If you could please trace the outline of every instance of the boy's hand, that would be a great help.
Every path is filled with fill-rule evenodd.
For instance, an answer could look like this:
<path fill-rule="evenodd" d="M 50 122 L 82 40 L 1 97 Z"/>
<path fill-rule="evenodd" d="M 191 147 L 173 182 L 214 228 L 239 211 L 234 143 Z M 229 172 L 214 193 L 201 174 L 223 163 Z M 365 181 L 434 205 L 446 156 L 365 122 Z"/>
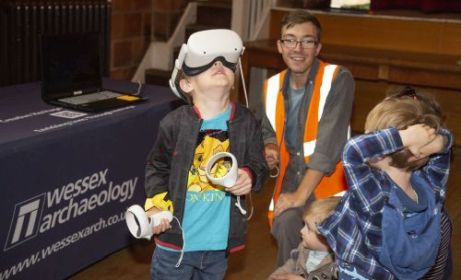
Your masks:
<path fill-rule="evenodd" d="M 238 177 L 236 183 L 231 187 L 226 190 L 237 196 L 239 196 L 247 194 L 251 191 L 252 184 L 252 180 L 248 172 L 242 169 L 238 169 Z"/>
<path fill-rule="evenodd" d="M 420 151 L 421 155 L 425 157 L 442 152 L 445 146 L 447 141 L 446 137 L 440 134 L 437 134 L 435 138 L 430 142 L 426 145 L 421 148 Z"/>
<path fill-rule="evenodd" d="M 167 230 L 171 228 L 171 226 L 170 221 L 169 221 L 166 219 L 162 219 L 161 223 L 158 225 L 153 227 L 153 233 L 154 235 L 159 234 L 166 231 Z"/>
<path fill-rule="evenodd" d="M 274 144 L 266 144 L 265 147 L 265 158 L 268 165 L 269 169 L 272 169 L 276 167 L 279 161 L 279 156 L 277 146 Z"/>
<path fill-rule="evenodd" d="M 170 221 L 169 221 L 166 219 L 162 219 L 161 223 L 158 225 L 153 227 L 153 234 L 158 234 L 163 232 L 171 228 Z M 161 210 L 155 207 L 153 207 L 146 211 L 146 213 L 148 216 L 149 217 L 160 212 L 161 212 Z"/>
<path fill-rule="evenodd" d="M 295 274 L 289 273 L 278 273 L 273 275 L 268 279 L 273 280 L 304 280 L 305 278 Z"/>
<path fill-rule="evenodd" d="M 399 131 L 402 141 L 403 145 L 409 149 L 410 151 L 417 159 L 422 158 L 427 156 L 424 151 L 424 147 L 430 144 L 435 139 L 437 135 L 435 129 L 425 125 L 421 124 L 417 124 L 408 127 L 408 128 Z"/>

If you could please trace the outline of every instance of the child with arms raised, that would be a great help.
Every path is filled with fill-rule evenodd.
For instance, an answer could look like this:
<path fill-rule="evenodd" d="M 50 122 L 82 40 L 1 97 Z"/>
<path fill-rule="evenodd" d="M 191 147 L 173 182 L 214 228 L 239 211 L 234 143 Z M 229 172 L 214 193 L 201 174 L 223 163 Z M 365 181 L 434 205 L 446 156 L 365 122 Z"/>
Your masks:
<path fill-rule="evenodd" d="M 365 126 L 366 134 L 355 137 L 348 141 L 343 154 L 343 158 L 349 189 L 339 206 L 332 215 L 319 225 L 319 230 L 327 239 L 336 256 L 340 279 L 419 279 L 425 275 L 435 263 L 440 243 L 442 210 L 446 194 L 446 185 L 449 172 L 450 150 L 452 139 L 450 132 L 443 128 L 441 116 L 436 102 L 415 93 L 405 93 L 389 97 L 380 102 L 368 115 Z"/>

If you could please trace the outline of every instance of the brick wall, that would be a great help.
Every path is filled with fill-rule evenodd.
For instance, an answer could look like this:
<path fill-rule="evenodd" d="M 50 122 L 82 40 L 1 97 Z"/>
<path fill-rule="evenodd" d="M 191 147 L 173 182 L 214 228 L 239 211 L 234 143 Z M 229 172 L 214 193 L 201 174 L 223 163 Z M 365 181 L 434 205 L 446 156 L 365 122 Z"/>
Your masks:
<path fill-rule="evenodd" d="M 165 41 L 171 36 L 181 15 L 182 11 L 189 0 L 112 0 L 112 19 L 111 42 L 111 55 L 110 76 L 114 79 L 130 80 L 136 70 L 150 43 L 151 35 L 154 40 Z"/>
<path fill-rule="evenodd" d="M 111 57 L 110 74 L 111 78 L 116 79 L 130 80 L 149 45 L 151 36 L 152 4 L 153 0 L 112 0 L 111 40 L 110 57 Z"/>
<path fill-rule="evenodd" d="M 152 0 L 153 31 L 153 35 L 155 40 L 164 41 L 168 40 L 174 31 L 175 27 L 181 16 L 183 11 L 189 0 Z"/>

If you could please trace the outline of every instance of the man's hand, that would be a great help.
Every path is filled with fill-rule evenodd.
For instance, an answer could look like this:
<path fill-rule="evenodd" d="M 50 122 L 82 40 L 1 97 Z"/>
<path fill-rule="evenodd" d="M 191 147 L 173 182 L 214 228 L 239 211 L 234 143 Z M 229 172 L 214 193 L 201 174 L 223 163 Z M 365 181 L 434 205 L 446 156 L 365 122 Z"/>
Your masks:
<path fill-rule="evenodd" d="M 273 144 L 266 144 L 265 147 L 265 158 L 267 163 L 269 167 L 269 169 L 273 169 L 274 168 L 278 165 L 279 161 L 279 155 L 277 145 Z"/>
<path fill-rule="evenodd" d="M 294 208 L 302 206 L 305 202 L 306 201 L 295 192 L 287 192 L 280 194 L 280 195 L 275 205 L 274 214 L 274 216 L 278 216 L 280 214 L 284 211 L 290 208 Z"/>
<path fill-rule="evenodd" d="M 308 168 L 300 184 L 295 192 L 288 192 L 280 194 L 279 198 L 275 204 L 274 215 L 275 216 L 290 208 L 294 208 L 299 207 L 304 205 L 311 195 L 323 177 L 324 173 L 320 171 Z"/>
<path fill-rule="evenodd" d="M 305 278 L 295 274 L 289 273 L 279 273 L 277 274 L 271 275 L 269 279 L 272 280 L 304 280 Z"/>
<path fill-rule="evenodd" d="M 238 177 L 236 183 L 231 187 L 226 190 L 237 196 L 245 195 L 249 193 L 251 190 L 252 185 L 252 181 L 251 177 L 248 173 L 248 172 L 242 169 L 238 169 Z"/>

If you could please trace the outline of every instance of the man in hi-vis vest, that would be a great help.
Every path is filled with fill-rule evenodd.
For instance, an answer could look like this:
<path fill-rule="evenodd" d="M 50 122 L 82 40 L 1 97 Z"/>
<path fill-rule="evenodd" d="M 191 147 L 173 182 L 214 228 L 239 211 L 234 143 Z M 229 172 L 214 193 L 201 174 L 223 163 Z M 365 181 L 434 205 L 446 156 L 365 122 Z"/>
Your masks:
<path fill-rule="evenodd" d="M 290 251 L 296 248 L 301 239 L 299 232 L 303 225 L 302 214 L 306 204 L 317 198 L 329 196 L 347 188 L 340 158 L 343 147 L 348 137 L 354 90 L 354 80 L 349 71 L 343 67 L 322 61 L 317 58 L 322 46 L 320 42 L 321 28 L 318 19 L 306 11 L 300 10 L 287 14 L 282 21 L 281 39 L 277 41 L 277 48 L 288 68 L 266 80 L 264 89 L 265 113 L 262 124 L 266 159 L 270 168 L 278 171 L 274 193 L 269 210 L 269 220 L 272 226 L 271 231 L 278 244 L 277 265 L 282 265 L 289 257 Z"/>

